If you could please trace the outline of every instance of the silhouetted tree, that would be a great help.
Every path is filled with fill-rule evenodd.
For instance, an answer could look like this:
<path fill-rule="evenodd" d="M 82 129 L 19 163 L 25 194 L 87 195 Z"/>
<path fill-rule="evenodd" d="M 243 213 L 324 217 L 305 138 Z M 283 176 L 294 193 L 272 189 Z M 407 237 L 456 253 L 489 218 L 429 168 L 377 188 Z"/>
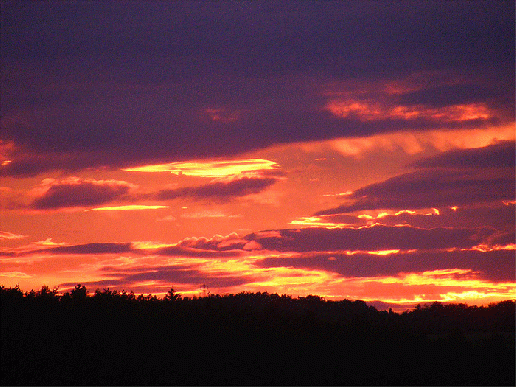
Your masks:
<path fill-rule="evenodd" d="M 75 286 L 75 287 L 71 292 L 71 297 L 73 301 L 78 302 L 83 302 L 87 299 L 88 292 L 85 286 L 79 284 Z"/>
<path fill-rule="evenodd" d="M 175 291 L 172 287 L 167 293 L 164 298 L 165 301 L 177 301 L 182 299 L 181 295 L 175 292 Z"/>
<path fill-rule="evenodd" d="M 5 385 L 76 385 L 80 384 L 107 385 L 336 385 L 514 385 L 514 301 L 506 301 L 483 307 L 469 307 L 464 304 L 430 304 L 403 313 L 381 312 L 361 301 L 327 301 L 317 296 L 293 298 L 285 295 L 246 292 L 197 298 L 183 298 L 171 288 L 164 298 L 107 289 L 97 290 L 90 297 L 85 286 L 78 284 L 72 291 L 61 296 L 47 287 L 25 293 L 18 288 L 0 288 L 2 345 L 0 381 Z"/>

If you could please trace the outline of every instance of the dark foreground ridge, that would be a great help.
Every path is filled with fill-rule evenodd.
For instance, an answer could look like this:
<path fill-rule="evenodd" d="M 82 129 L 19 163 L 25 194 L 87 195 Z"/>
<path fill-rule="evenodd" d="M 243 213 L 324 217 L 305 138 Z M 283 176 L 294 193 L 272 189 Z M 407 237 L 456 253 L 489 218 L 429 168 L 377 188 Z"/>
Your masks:
<path fill-rule="evenodd" d="M 515 301 L 505 301 L 484 307 L 434 303 L 399 314 L 377 310 L 362 301 L 326 301 L 317 296 L 293 298 L 289 296 L 265 293 L 240 293 L 235 295 L 183 298 L 172 290 L 164 299 L 105 289 L 89 296 L 85 287 L 78 285 L 72 292 L 61 295 L 47 287 L 24 293 L 18 288 L 1 288 L 1 385 L 510 385 L 515 386 Z"/>

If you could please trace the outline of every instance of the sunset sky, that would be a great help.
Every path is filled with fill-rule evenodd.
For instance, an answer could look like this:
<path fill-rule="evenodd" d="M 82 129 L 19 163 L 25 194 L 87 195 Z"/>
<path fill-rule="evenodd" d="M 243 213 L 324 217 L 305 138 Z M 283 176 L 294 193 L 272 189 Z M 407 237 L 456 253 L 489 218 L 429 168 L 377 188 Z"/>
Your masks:
<path fill-rule="evenodd" d="M 360 299 L 378 307 L 402 310 L 423 302 L 461 302 L 480 305 L 516 297 L 515 262 L 515 14 L 513 1 L 281 1 L 233 2 L 125 2 L 1 2 L 0 259 L 0 285 L 28 290 L 47 285 L 65 292 L 81 282 L 91 291 L 105 288 L 163 295 L 172 287 L 185 296 L 201 295 L 203 283 L 211 294 L 264 291 L 295 296 L 318 295 L 328 300 Z"/>

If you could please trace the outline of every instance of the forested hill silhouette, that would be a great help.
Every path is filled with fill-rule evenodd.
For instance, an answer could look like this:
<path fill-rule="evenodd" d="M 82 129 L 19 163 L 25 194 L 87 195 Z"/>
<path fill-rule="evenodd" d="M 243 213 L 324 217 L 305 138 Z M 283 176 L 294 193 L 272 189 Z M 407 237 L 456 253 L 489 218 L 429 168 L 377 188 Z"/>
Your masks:
<path fill-rule="evenodd" d="M 491 304 L 485 307 L 436 303 L 420 306 L 400 314 L 378 310 L 362 301 L 326 301 L 318 296 L 298 297 L 265 293 L 244 293 L 185 299 L 171 289 L 163 299 L 106 289 L 89 294 L 85 286 L 77 285 L 71 292 L 61 295 L 45 286 L 38 291 L 23 292 L 18 288 L 0 287 L 1 311 L 1 385 L 515 385 L 515 302 L 511 300 Z"/>

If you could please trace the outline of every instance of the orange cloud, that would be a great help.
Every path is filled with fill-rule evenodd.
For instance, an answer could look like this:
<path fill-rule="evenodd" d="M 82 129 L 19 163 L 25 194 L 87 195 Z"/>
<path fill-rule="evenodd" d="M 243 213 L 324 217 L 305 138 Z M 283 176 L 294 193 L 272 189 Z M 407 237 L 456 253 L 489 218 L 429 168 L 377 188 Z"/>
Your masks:
<path fill-rule="evenodd" d="M 428 149 L 436 149 L 440 151 L 446 151 L 457 148 L 467 149 L 484 147 L 503 140 L 514 140 L 516 137 L 513 124 L 510 125 L 497 126 L 481 129 L 432 130 L 426 131 L 421 131 L 399 132 L 364 137 L 350 138 L 344 138 L 327 141 L 331 148 L 346 156 L 351 156 L 358 157 L 370 152 L 402 150 L 409 155 L 421 153 Z"/>
<path fill-rule="evenodd" d="M 240 117 L 240 113 L 223 108 L 208 108 L 204 111 L 212 121 L 219 122 L 226 124 L 231 123 L 237 121 Z"/>
<path fill-rule="evenodd" d="M 141 210 L 158 209 L 169 208 L 168 206 L 160 205 L 125 205 L 121 206 L 114 206 L 98 207 L 90 209 L 93 211 L 128 211 Z"/>

